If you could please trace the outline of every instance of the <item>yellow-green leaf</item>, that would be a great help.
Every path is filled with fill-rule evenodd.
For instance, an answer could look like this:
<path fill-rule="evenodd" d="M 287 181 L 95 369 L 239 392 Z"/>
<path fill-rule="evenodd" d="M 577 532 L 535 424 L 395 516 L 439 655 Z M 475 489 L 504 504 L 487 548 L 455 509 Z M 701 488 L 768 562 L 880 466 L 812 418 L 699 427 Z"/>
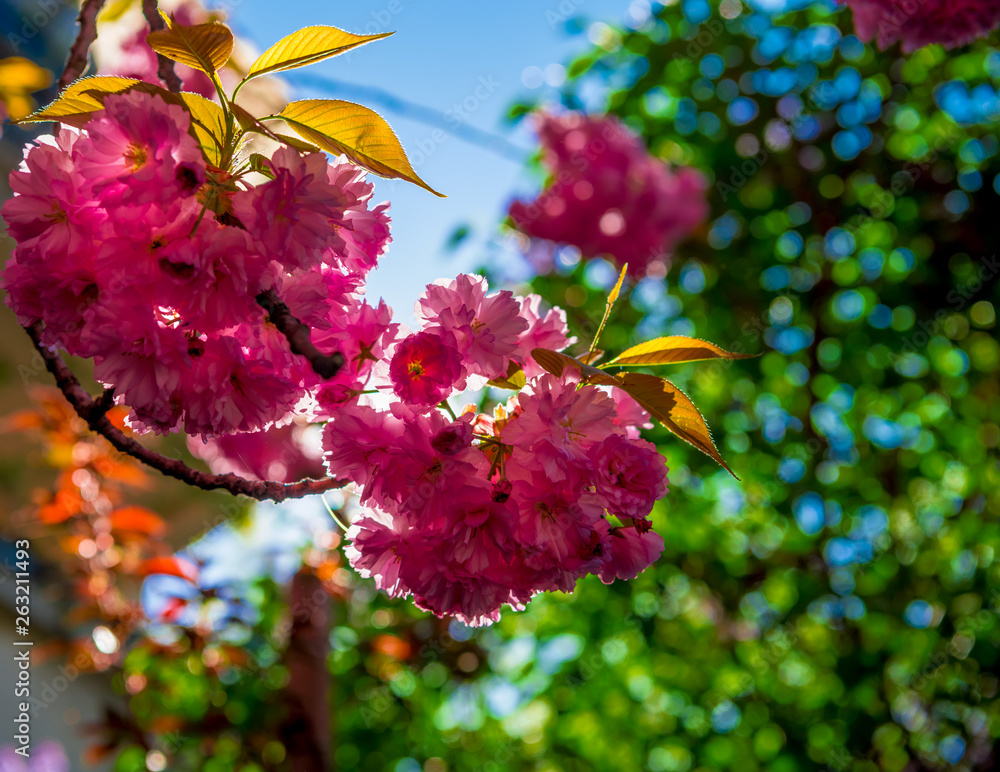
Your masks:
<path fill-rule="evenodd" d="M 231 55 L 234 43 L 233 34 L 227 26 L 218 22 L 212 22 L 195 25 L 183 25 L 173 21 L 168 28 L 152 32 L 147 36 L 146 41 L 151 48 L 168 58 L 212 75 L 227 63 Z"/>
<path fill-rule="evenodd" d="M 526 385 L 526 377 L 521 367 L 515 361 L 510 360 L 506 376 L 489 380 L 488 385 L 499 388 L 519 390 Z"/>
<path fill-rule="evenodd" d="M 135 79 L 112 76 L 98 76 L 80 79 L 71 84 L 49 105 L 23 119 L 18 123 L 28 123 L 56 121 L 79 127 L 89 119 L 93 113 L 103 109 L 103 100 L 107 95 L 125 92 L 138 86 L 141 82 Z M 157 88 L 151 84 L 141 84 L 152 89 Z"/>
<path fill-rule="evenodd" d="M 251 153 L 248 159 L 249 166 L 254 171 L 273 180 L 275 177 L 268 158 L 259 153 Z"/>
<path fill-rule="evenodd" d="M 757 355 L 729 352 L 711 343 L 699 339 L 683 336 L 666 336 L 633 346 L 604 366 L 645 365 L 655 365 L 715 359 L 733 360 L 751 358 Z"/>
<path fill-rule="evenodd" d="M 539 365 L 548 372 L 557 377 L 561 377 L 567 366 L 575 368 L 580 372 L 582 382 L 621 387 L 622 383 L 616 378 L 595 367 L 584 364 L 578 360 L 565 354 L 542 348 L 536 348 L 531 351 L 532 356 Z"/>
<path fill-rule="evenodd" d="M 219 105 L 197 94 L 186 92 L 182 92 L 177 95 L 183 100 L 184 104 L 191 116 L 191 130 L 201 147 L 207 162 L 213 166 L 220 167 L 222 163 L 222 152 L 226 130 L 226 121 L 225 114 Z"/>
<path fill-rule="evenodd" d="M 609 294 L 607 300 L 607 306 L 610 308 L 617 300 L 627 272 L 628 264 L 626 263 L 623 267 L 616 283 L 612 290 Z"/>
<path fill-rule="evenodd" d="M 283 120 L 305 139 L 332 153 L 345 155 L 356 164 L 380 176 L 403 179 L 419 186 L 438 196 L 444 197 L 428 185 L 413 170 L 398 139 L 384 119 L 368 108 L 347 101 L 310 99 L 292 102 L 276 117 Z"/>
<path fill-rule="evenodd" d="M 734 478 L 739 479 L 733 472 L 717 450 L 706 422 L 692 401 L 679 389 L 669 381 L 652 375 L 640 373 L 625 373 L 620 379 L 619 386 L 629 394 L 657 420 L 671 432 L 712 458 L 730 473 Z"/>
<path fill-rule="evenodd" d="M 384 38 L 395 33 L 390 32 L 371 35 L 357 35 L 329 26 L 309 26 L 283 38 L 266 50 L 250 67 L 247 79 L 267 73 L 281 71 L 309 65 L 337 55 L 372 41 Z"/>

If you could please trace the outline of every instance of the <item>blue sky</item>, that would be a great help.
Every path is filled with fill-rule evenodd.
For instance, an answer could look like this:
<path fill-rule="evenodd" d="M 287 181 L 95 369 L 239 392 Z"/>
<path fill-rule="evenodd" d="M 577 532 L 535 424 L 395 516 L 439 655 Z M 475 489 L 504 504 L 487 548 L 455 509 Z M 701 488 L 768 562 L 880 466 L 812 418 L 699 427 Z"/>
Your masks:
<path fill-rule="evenodd" d="M 529 155 L 535 140 L 525 129 L 514 133 L 502 124 L 502 116 L 515 98 L 546 91 L 545 79 L 558 84 L 561 64 L 588 47 L 587 28 L 593 22 L 621 23 L 634 0 L 510 0 L 506 2 L 429 3 L 416 0 L 354 0 L 350 2 L 304 3 L 267 0 L 230 0 L 230 23 L 262 50 L 279 38 L 306 25 L 327 24 L 360 34 L 396 30 L 396 35 L 304 70 L 287 74 L 295 87 L 294 97 L 336 97 L 364 103 L 386 116 L 402 141 L 418 174 L 449 198 L 441 200 L 410 184 L 377 180 L 376 199 L 392 201 L 393 243 L 380 268 L 370 276 L 369 296 L 386 298 L 402 322 L 412 323 L 412 305 L 425 283 L 472 268 L 483 261 L 486 245 L 514 190 L 532 192 L 532 184 L 521 163 L 404 116 L 360 88 L 375 88 L 431 109 L 443 126 L 465 125 L 503 136 Z M 446 254 L 443 245 L 456 226 L 466 221 L 473 226 L 473 238 L 455 253 Z M 583 19 L 583 33 L 571 34 L 560 19 Z M 316 78 L 334 79 L 350 86 L 333 90 L 320 87 Z M 529 83 L 543 81 L 535 90 L 525 87 L 522 77 Z"/>

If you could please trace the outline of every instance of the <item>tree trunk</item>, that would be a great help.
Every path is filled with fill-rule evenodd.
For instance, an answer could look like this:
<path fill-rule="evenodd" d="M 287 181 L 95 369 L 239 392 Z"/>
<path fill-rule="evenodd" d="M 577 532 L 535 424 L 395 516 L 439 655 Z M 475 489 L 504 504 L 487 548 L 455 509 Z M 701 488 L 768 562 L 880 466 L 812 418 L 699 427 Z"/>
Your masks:
<path fill-rule="evenodd" d="M 332 768 L 330 714 L 329 706 L 330 676 L 327 669 L 326 659 L 328 648 L 328 609 L 329 599 L 319 579 L 307 569 L 302 568 L 292 580 L 290 604 L 292 615 L 292 626 L 286 658 L 290 678 L 284 694 L 290 712 L 282 729 L 282 740 L 286 748 L 289 767 L 294 772 L 330 772 Z"/>

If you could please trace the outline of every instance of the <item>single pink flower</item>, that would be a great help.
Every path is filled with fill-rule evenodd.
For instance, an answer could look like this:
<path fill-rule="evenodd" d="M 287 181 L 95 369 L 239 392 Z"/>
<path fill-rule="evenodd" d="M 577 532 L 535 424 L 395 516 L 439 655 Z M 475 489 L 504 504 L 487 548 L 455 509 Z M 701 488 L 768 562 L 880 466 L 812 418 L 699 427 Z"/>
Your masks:
<path fill-rule="evenodd" d="M 85 125 L 85 135 L 74 144 L 73 155 L 76 171 L 105 207 L 135 206 L 153 203 L 163 205 L 194 196 L 205 180 L 205 165 L 198 142 L 188 133 L 190 114 L 179 105 L 169 105 L 157 96 L 135 91 L 107 96 L 104 102 L 105 109 Z"/>
<path fill-rule="evenodd" d="M 461 378 L 462 364 L 454 335 L 444 330 L 434 332 L 424 331 L 410 335 L 398 344 L 389 366 L 389 374 L 394 387 L 394 394 L 406 403 L 420 405 L 436 405 L 450 394 Z"/>
<path fill-rule="evenodd" d="M 318 264 L 324 249 L 341 247 L 341 241 L 334 226 L 341 220 L 345 208 L 356 203 L 354 198 L 328 181 L 326 156 L 321 153 L 301 154 L 291 147 L 280 147 L 270 161 L 274 179 L 245 191 L 238 191 L 233 198 L 233 209 L 236 216 L 268 256 L 282 264 L 288 271 Z"/>
<path fill-rule="evenodd" d="M 606 523 L 601 523 L 601 530 L 607 534 L 602 539 L 607 558 L 599 573 L 602 582 L 610 585 L 615 579 L 632 580 L 657 560 L 664 550 L 664 540 L 660 535 L 651 530 L 640 531 L 637 527 L 611 527 Z"/>
<path fill-rule="evenodd" d="M 664 497 L 667 491 L 667 472 L 663 458 L 652 443 L 636 439 L 630 439 L 617 435 L 610 435 L 590 449 L 588 455 L 592 462 L 595 475 L 594 480 L 597 494 L 602 497 L 604 506 L 613 514 L 633 518 L 644 518 L 649 514 L 654 502 Z"/>

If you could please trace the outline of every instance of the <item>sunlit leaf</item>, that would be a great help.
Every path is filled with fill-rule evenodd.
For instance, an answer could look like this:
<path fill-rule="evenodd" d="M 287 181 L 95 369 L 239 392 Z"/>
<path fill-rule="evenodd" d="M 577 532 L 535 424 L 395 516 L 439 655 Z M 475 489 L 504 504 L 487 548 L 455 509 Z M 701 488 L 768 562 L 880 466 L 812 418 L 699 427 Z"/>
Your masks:
<path fill-rule="evenodd" d="M 731 474 L 738 479 L 717 450 L 706 422 L 692 401 L 671 382 L 653 375 L 638 373 L 626 373 L 621 376 L 619 385 L 668 430 L 712 458 Z"/>
<path fill-rule="evenodd" d="M 388 37 L 392 32 L 369 35 L 357 35 L 329 26 L 309 26 L 283 38 L 266 50 L 251 66 L 248 73 L 248 78 L 272 72 L 287 70 L 312 64 L 337 55 L 372 41 Z"/>
<path fill-rule="evenodd" d="M 277 116 L 283 120 L 305 139 L 318 145 L 328 152 L 345 155 L 355 163 L 380 176 L 407 180 L 438 196 L 444 197 L 428 185 L 415 173 L 398 139 L 384 119 L 372 110 L 354 103 L 338 100 L 320 100 L 313 99 L 292 102 Z"/>
<path fill-rule="evenodd" d="M 31 123 L 53 121 L 58 121 L 79 127 L 88 121 L 93 113 L 103 109 L 103 100 L 107 95 L 121 93 L 141 85 L 156 89 L 152 84 L 145 84 L 135 79 L 112 76 L 96 76 L 77 80 L 69 86 L 49 105 L 19 121 L 21 123 Z"/>
<path fill-rule="evenodd" d="M 556 377 L 561 377 L 566 367 L 572 367 L 581 372 L 581 382 L 614 386 L 627 392 L 647 411 L 671 432 L 711 457 L 736 477 L 716 448 L 707 425 L 700 413 L 691 400 L 679 389 L 667 380 L 651 375 L 639 373 L 626 373 L 620 376 L 611 376 L 598 368 L 587 365 L 565 354 L 537 347 L 532 352 L 532 356 L 541 367 Z"/>
<path fill-rule="evenodd" d="M 275 177 L 268 158 L 259 153 L 251 153 L 248 159 L 248 164 L 253 171 L 263 175 L 273 180 Z"/>
<path fill-rule="evenodd" d="M 593 357 L 602 332 L 610 316 L 614 304 L 619 296 L 627 271 L 628 265 L 624 264 L 616 283 L 609 294 L 607 299 L 603 316 L 594 337 L 587 355 L 588 362 Z"/>
<path fill-rule="evenodd" d="M 751 358 L 757 355 L 729 352 L 711 343 L 699 339 L 682 336 L 666 336 L 633 346 L 609 362 L 604 366 L 621 365 L 655 365 L 715 359 L 733 360 Z"/>
<path fill-rule="evenodd" d="M 250 113 L 235 103 L 230 104 L 234 116 L 244 131 L 258 133 L 273 140 L 284 143 L 302 152 L 320 152 L 320 147 L 291 136 L 271 130 Z"/>
<path fill-rule="evenodd" d="M 227 63 L 233 50 L 234 40 L 232 33 L 228 27 L 218 22 L 212 22 L 195 25 L 187 25 L 171 22 L 169 28 L 151 32 L 146 39 L 147 44 L 157 52 L 168 58 L 212 75 Z"/>
<path fill-rule="evenodd" d="M 226 115 L 219 105 L 197 94 L 182 91 L 178 96 L 182 99 L 191 116 L 193 134 L 198 141 L 209 164 L 218 167 L 222 164 L 222 149 L 224 145 L 226 130 Z"/>

